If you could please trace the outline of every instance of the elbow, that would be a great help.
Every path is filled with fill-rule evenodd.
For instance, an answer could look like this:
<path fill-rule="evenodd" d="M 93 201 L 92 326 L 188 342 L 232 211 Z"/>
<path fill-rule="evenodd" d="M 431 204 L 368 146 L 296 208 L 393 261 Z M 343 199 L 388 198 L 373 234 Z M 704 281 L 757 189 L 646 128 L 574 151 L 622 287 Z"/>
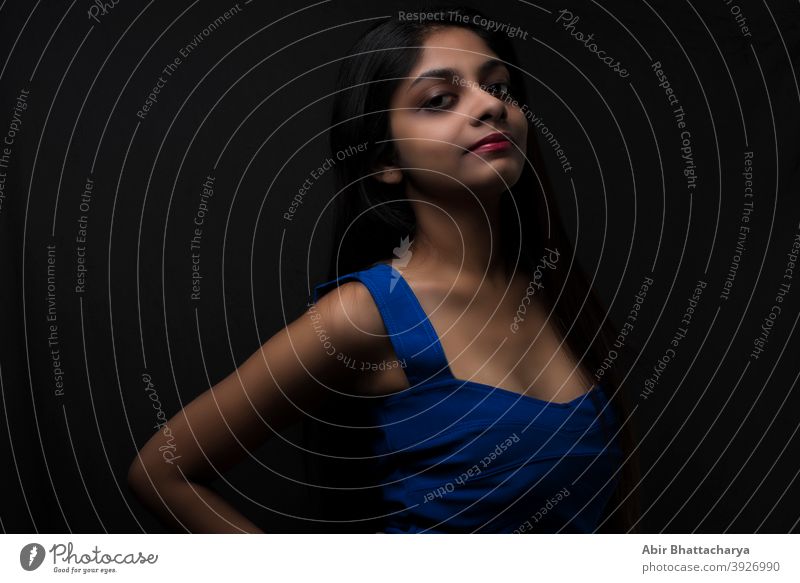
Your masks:
<path fill-rule="evenodd" d="M 128 469 L 127 476 L 127 484 L 130 490 L 136 494 L 140 499 L 146 496 L 145 486 L 151 478 L 150 477 L 151 474 L 148 470 L 143 459 L 141 452 L 137 452 L 136 456 L 132 461 Z"/>
<path fill-rule="evenodd" d="M 128 469 L 127 476 L 127 484 L 130 490 L 135 493 L 140 500 L 146 500 L 155 496 L 160 489 L 169 482 L 177 478 L 174 473 L 164 468 L 164 464 L 162 460 L 155 460 L 155 462 L 148 456 L 145 448 L 141 451 L 137 452 Z"/>

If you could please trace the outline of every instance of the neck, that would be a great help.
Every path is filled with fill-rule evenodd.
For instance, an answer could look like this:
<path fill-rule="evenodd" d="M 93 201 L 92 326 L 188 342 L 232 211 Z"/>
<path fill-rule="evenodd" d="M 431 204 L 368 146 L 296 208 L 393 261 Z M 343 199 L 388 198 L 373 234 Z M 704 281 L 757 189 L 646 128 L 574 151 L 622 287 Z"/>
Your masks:
<path fill-rule="evenodd" d="M 500 222 L 500 196 L 486 197 L 482 200 L 467 192 L 463 197 L 450 197 L 427 202 L 428 198 L 408 193 L 408 198 L 416 215 L 417 231 L 411 246 L 411 259 L 408 264 L 423 270 L 435 270 L 438 275 L 467 283 L 484 281 L 504 283 L 509 279 L 509 269 L 505 259 Z"/>

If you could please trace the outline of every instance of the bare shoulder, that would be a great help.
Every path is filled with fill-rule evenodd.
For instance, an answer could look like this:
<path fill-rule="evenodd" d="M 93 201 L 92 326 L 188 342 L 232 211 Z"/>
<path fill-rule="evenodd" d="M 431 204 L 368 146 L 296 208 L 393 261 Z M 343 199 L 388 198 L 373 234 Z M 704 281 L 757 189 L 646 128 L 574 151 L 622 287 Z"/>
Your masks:
<path fill-rule="evenodd" d="M 317 301 L 316 308 L 323 318 L 337 331 L 341 333 L 340 339 L 345 341 L 364 342 L 364 333 L 373 334 L 385 334 L 386 332 L 381 315 L 369 289 L 359 281 L 347 281 L 330 290 Z"/>
<path fill-rule="evenodd" d="M 409 387 L 409 381 L 403 369 L 394 366 L 399 360 L 393 341 L 388 332 L 381 313 L 369 289 L 358 280 L 347 282 L 331 290 L 317 302 L 320 322 L 327 322 L 322 325 L 333 332 L 329 335 L 334 339 L 335 348 L 330 347 L 330 354 L 335 352 L 345 365 L 341 367 L 350 372 L 345 382 L 349 388 L 346 392 L 362 395 L 380 395 L 393 393 Z M 384 368 L 380 363 L 390 364 Z"/>
<path fill-rule="evenodd" d="M 330 290 L 318 300 L 316 304 L 309 308 L 309 312 L 317 327 L 317 333 L 321 339 L 326 336 L 333 345 L 328 347 L 329 352 L 366 361 L 372 361 L 383 349 L 381 339 L 386 340 L 387 332 L 381 314 L 369 289 L 360 281 L 347 281 Z"/>

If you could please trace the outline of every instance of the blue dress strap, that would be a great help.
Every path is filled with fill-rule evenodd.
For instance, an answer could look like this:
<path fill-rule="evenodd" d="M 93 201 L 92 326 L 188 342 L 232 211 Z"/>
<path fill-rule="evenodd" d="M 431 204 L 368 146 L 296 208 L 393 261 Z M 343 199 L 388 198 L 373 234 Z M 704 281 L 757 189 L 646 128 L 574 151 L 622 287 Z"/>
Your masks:
<path fill-rule="evenodd" d="M 365 285 L 370 292 L 380 313 L 398 360 L 405 363 L 405 373 L 411 386 L 449 378 L 449 367 L 437 334 L 413 292 L 402 276 L 392 265 L 379 263 L 366 269 L 342 275 L 335 279 L 316 285 L 310 298 L 311 302 L 316 303 L 321 295 L 344 282 L 356 280 Z"/>

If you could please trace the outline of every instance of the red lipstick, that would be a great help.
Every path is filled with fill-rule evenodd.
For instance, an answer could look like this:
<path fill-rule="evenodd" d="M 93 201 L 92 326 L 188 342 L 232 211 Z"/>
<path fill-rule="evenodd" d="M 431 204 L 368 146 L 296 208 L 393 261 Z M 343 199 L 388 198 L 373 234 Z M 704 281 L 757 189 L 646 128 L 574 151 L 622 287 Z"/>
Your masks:
<path fill-rule="evenodd" d="M 487 152 L 505 150 L 511 148 L 512 144 L 510 134 L 498 132 L 494 132 L 482 138 L 473 144 L 468 149 L 469 152 Z"/>

